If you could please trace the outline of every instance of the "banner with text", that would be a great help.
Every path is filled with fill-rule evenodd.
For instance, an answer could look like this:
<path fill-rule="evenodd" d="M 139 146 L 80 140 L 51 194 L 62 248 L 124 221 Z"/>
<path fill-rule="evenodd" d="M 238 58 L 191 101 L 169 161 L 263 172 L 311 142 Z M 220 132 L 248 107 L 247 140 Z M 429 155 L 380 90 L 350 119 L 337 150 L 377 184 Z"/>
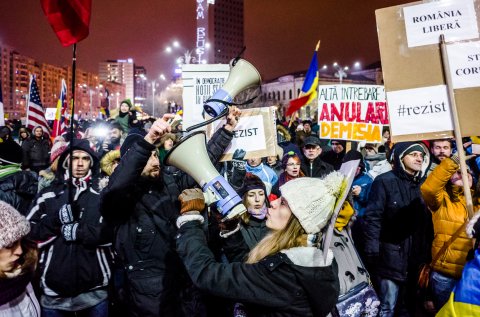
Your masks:
<path fill-rule="evenodd" d="M 318 120 L 320 127 L 319 133 L 320 138 L 331 139 L 339 139 L 357 141 L 366 141 L 370 143 L 378 143 L 382 141 L 382 127 L 389 124 L 387 105 L 385 98 L 385 94 L 384 87 L 379 85 L 320 85 L 318 95 L 318 112 L 319 116 Z"/>
<path fill-rule="evenodd" d="M 396 139 L 405 135 L 418 135 L 418 139 L 422 139 L 422 135 L 430 133 L 437 133 L 443 131 L 448 135 L 448 131 L 453 130 L 453 126 L 446 85 L 438 85 L 440 86 L 425 87 L 391 92 L 387 92 L 387 97 L 389 104 L 389 112 L 392 141 L 396 142 Z"/>
<path fill-rule="evenodd" d="M 234 138 L 221 157 L 221 161 L 228 161 L 232 159 L 233 153 L 237 150 L 242 150 L 246 152 L 243 159 L 271 156 L 277 155 L 276 150 L 276 142 L 275 107 L 262 107 L 260 108 L 242 109 L 239 121 L 234 131 Z M 225 118 L 212 123 L 207 126 L 207 137 L 210 138 L 214 132 L 226 123 Z"/>
<path fill-rule="evenodd" d="M 191 126 L 205 121 L 203 114 L 203 105 L 215 92 L 223 86 L 227 79 L 229 74 L 230 68 L 228 64 L 185 64 L 182 69 L 183 91 L 183 128 L 185 129 Z"/>
<path fill-rule="evenodd" d="M 405 25 L 408 43 L 408 47 L 414 47 L 439 43 L 439 39 L 441 34 L 445 35 L 446 42 L 454 41 L 478 38 L 478 29 L 476 13 L 473 0 L 444 0 L 442 1 L 435 1 L 407 7 L 403 9 L 405 20 Z"/>
<path fill-rule="evenodd" d="M 457 89 L 475 87 L 480 87 L 480 41 L 475 41 L 471 42 L 447 44 L 447 49 L 450 71 L 453 88 Z"/>

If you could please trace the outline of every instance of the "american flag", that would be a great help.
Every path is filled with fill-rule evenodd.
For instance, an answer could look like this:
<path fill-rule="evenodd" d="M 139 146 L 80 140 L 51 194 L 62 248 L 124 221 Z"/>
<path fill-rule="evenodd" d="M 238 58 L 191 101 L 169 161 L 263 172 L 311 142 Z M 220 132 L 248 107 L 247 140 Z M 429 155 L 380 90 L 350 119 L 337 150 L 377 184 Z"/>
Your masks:
<path fill-rule="evenodd" d="M 62 79 L 61 90 L 60 96 L 57 105 L 56 113 L 51 138 L 54 138 L 67 132 L 68 120 L 66 117 L 66 112 L 68 105 L 66 99 L 67 87 L 66 83 L 64 79 Z"/>
<path fill-rule="evenodd" d="M 43 131 L 50 134 L 50 130 L 47 121 L 45 117 L 45 111 L 41 103 L 38 87 L 34 76 L 31 76 L 28 105 L 27 108 L 27 121 L 26 126 L 32 130 L 38 126 L 42 127 Z"/>

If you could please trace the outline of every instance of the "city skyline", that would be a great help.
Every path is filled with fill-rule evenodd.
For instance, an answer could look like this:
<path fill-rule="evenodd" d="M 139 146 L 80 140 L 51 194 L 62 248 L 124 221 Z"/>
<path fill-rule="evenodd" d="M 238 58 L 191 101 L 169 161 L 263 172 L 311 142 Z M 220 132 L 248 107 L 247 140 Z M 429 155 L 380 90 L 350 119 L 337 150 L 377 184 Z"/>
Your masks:
<path fill-rule="evenodd" d="M 366 65 L 380 60 L 375 20 L 375 9 L 406 3 L 409 1 L 391 1 L 387 4 L 379 0 L 374 0 L 363 3 L 351 0 L 323 3 L 313 0 L 304 0 L 295 2 L 283 0 L 275 1 L 252 1 L 246 0 L 244 6 L 245 44 L 247 48 L 244 57 L 253 63 L 260 71 L 264 80 L 272 79 L 285 74 L 306 69 L 316 42 L 320 39 L 319 61 L 320 65 L 338 62 L 342 65 L 351 65 L 357 60 Z M 94 1 L 92 9 L 92 18 L 89 37 L 77 45 L 77 66 L 91 72 L 98 72 L 98 63 L 105 60 L 133 58 L 136 64 L 145 66 L 150 79 L 154 79 L 162 73 L 172 77 L 176 57 L 165 54 L 164 48 L 174 40 L 178 40 L 187 49 L 192 49 L 195 38 L 195 0 L 172 1 L 138 0 L 134 2 L 116 2 L 114 7 L 111 3 Z M 39 61 L 66 67 L 71 64 L 72 49 L 62 47 L 50 27 L 37 1 L 21 2 L 4 1 L 0 3 L 0 11 L 10 13 L 0 20 L 0 43 L 11 46 L 22 54 L 29 56 Z"/>

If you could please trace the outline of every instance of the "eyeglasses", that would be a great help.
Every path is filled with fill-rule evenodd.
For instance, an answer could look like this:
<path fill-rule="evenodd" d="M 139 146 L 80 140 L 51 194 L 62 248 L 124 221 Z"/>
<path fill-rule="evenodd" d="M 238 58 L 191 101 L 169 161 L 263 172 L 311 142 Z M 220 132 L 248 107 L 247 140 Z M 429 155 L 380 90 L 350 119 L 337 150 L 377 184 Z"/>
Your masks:
<path fill-rule="evenodd" d="M 406 154 L 412 157 L 417 158 L 423 159 L 425 155 L 422 153 L 408 153 L 410 154 Z"/>
<path fill-rule="evenodd" d="M 305 145 L 304 148 L 308 150 L 316 149 L 316 148 L 320 146 L 317 145 Z"/>
<path fill-rule="evenodd" d="M 288 163 L 285 165 L 291 167 L 294 166 L 299 166 L 302 164 L 298 163 Z"/>

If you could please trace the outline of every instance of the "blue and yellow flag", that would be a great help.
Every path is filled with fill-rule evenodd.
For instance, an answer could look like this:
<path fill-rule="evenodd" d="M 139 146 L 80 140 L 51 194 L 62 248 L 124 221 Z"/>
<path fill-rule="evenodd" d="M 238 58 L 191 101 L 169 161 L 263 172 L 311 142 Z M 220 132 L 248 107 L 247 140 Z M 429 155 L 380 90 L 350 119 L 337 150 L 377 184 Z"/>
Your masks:
<path fill-rule="evenodd" d="M 466 263 L 463 270 L 461 279 L 460 279 L 452 292 L 448 301 L 435 316 L 440 317 L 472 317 L 480 316 L 480 251 L 476 249 L 474 259 Z"/>

